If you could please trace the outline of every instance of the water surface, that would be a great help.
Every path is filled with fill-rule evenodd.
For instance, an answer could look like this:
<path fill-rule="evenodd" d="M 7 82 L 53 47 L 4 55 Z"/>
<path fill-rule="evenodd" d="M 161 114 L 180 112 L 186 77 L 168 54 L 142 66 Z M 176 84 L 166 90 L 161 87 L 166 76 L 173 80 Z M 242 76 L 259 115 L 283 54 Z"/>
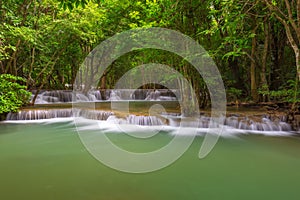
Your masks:
<path fill-rule="evenodd" d="M 285 136 L 241 135 L 230 138 L 221 138 L 207 158 L 200 160 L 197 156 L 204 137 L 199 136 L 195 139 L 192 145 L 182 157 L 170 166 L 155 172 L 144 174 L 130 174 L 117 171 L 105 166 L 91 156 L 82 144 L 73 124 L 69 119 L 65 121 L 46 123 L 0 123 L 0 199 L 11 200 L 22 199 L 38 200 L 42 199 L 71 200 L 110 200 L 143 199 L 147 200 L 190 199 L 293 199 L 299 199 L 300 195 L 299 187 L 300 183 L 300 138 L 291 136 Z M 139 152 L 146 152 L 159 148 L 172 139 L 173 135 L 163 132 L 148 140 L 141 140 L 133 139 L 121 133 L 107 133 L 113 142 L 126 149 Z"/>

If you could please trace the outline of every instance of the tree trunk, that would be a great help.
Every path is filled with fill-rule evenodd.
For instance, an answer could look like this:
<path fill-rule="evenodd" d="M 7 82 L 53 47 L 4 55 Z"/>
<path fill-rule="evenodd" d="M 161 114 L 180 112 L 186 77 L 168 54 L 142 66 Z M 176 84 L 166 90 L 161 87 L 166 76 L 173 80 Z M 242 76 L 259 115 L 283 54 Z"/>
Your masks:
<path fill-rule="evenodd" d="M 9 63 L 8 64 L 6 68 L 5 73 L 9 73 L 13 75 L 17 76 L 17 57 L 18 49 L 21 44 L 21 39 L 18 39 L 17 43 L 15 47 L 16 48 L 11 58 Z"/>
<path fill-rule="evenodd" d="M 269 89 L 266 77 L 266 73 L 267 57 L 268 53 L 269 39 L 269 26 L 266 22 L 266 19 L 264 22 L 264 33 L 265 37 L 264 46 L 262 57 L 261 74 L 261 88 L 263 92 L 262 97 L 262 102 L 269 101 L 268 94 Z"/>
<path fill-rule="evenodd" d="M 31 76 L 33 68 L 35 61 L 35 47 L 33 47 L 31 53 L 31 61 L 29 70 L 28 75 L 27 82 L 26 84 L 27 88 L 31 87 L 31 83 L 35 83 L 34 82 Z"/>
<path fill-rule="evenodd" d="M 251 89 L 251 95 L 252 99 L 254 102 L 258 102 L 259 98 L 257 90 L 256 75 L 256 65 L 255 60 L 252 59 L 251 61 L 250 70 Z M 252 40 L 252 44 L 251 57 L 254 58 L 255 58 L 256 48 L 256 37 L 253 37 Z M 256 29 L 256 28 L 253 31 L 255 35 Z"/>

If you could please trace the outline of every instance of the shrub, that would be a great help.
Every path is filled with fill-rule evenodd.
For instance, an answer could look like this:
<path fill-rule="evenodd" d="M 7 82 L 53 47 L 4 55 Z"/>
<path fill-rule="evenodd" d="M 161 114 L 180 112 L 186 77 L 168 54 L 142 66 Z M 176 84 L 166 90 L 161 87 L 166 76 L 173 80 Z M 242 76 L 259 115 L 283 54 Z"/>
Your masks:
<path fill-rule="evenodd" d="M 269 90 L 271 91 L 265 90 L 259 90 L 259 94 L 266 95 L 268 95 L 272 101 L 281 101 L 293 103 L 293 102 L 298 103 L 300 102 L 300 98 L 299 100 L 300 95 L 300 91 L 298 88 L 297 82 L 293 80 L 289 80 L 277 90 Z"/>
<path fill-rule="evenodd" d="M 226 91 L 227 101 L 235 101 L 239 99 L 240 99 L 240 98 L 242 94 L 242 90 L 232 87 L 229 87 Z"/>
<path fill-rule="evenodd" d="M 4 113 L 13 112 L 17 112 L 20 107 L 27 104 L 28 103 L 30 99 L 31 93 L 26 90 L 26 86 L 22 85 L 26 80 L 24 78 L 18 77 L 8 74 L 1 74 L 0 77 L 0 114 Z"/>

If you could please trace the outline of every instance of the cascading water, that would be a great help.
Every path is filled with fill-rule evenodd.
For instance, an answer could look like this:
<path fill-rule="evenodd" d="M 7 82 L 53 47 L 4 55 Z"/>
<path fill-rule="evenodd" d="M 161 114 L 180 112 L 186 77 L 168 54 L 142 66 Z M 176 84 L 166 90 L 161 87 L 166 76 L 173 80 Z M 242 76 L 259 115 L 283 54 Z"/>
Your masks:
<path fill-rule="evenodd" d="M 119 91 L 111 91 L 110 95 L 108 99 L 109 100 L 113 101 L 120 100 L 121 100 L 120 94 Z"/>
<path fill-rule="evenodd" d="M 129 124 L 142 125 L 165 125 L 161 119 L 155 116 L 143 116 L 129 115 L 126 119 Z"/>
<path fill-rule="evenodd" d="M 225 125 L 236 128 L 237 129 L 249 130 L 260 131 L 290 131 L 292 130 L 291 126 L 287 123 L 279 120 L 273 121 L 265 117 L 245 117 L 229 116 L 231 117 L 227 117 L 225 121 Z"/>
<path fill-rule="evenodd" d="M 102 102 L 106 103 L 110 101 L 130 101 L 135 102 L 146 101 L 150 102 L 155 101 L 165 101 L 169 106 L 172 100 L 174 103 L 181 96 L 176 93 L 179 91 L 163 89 L 157 90 L 150 90 L 139 89 L 135 90 L 129 89 L 120 89 L 118 90 L 107 90 L 104 92 L 97 90 L 92 90 L 87 93 L 88 94 L 76 93 L 75 100 L 73 91 L 68 90 L 50 91 L 43 91 L 38 95 L 35 103 L 39 105 L 44 104 L 48 108 L 47 104 L 55 103 L 55 109 L 45 109 L 35 108 L 31 110 L 22 110 L 17 113 L 9 113 L 7 116 L 7 120 L 36 120 L 58 118 L 63 118 L 80 117 L 92 120 L 105 120 L 110 123 L 127 124 L 149 126 L 187 127 L 192 128 L 207 129 L 213 121 L 210 116 L 207 116 L 202 113 L 198 118 L 191 119 L 184 117 L 177 113 L 173 114 L 168 112 L 159 114 L 159 116 L 150 116 L 141 114 L 135 115 L 132 114 L 121 117 L 110 111 L 109 107 L 105 110 L 101 110 L 102 107 L 95 109 L 97 110 L 85 109 L 78 109 L 64 108 L 58 109 L 56 104 L 64 106 L 65 103 L 70 103 L 74 100 L 77 102 L 98 102 L 102 106 Z M 233 114 L 226 117 L 224 124 L 216 124 L 216 126 L 223 126 L 223 127 L 237 130 L 252 131 L 260 131 L 289 132 L 293 130 L 290 124 L 286 123 L 284 118 L 271 119 L 268 116 L 262 115 L 257 116 L 253 115 L 246 116 L 242 115 Z"/>
<path fill-rule="evenodd" d="M 131 100 L 141 100 L 152 101 L 156 100 L 165 101 L 176 101 L 178 96 L 177 91 L 175 90 L 169 90 L 165 89 L 161 90 L 151 90 L 139 89 L 135 90 L 131 89 L 121 89 L 117 90 L 106 90 L 103 94 L 98 90 L 92 90 L 87 93 L 89 94 L 76 93 L 75 101 L 80 102 L 93 102 L 104 101 L 108 100 L 108 101 Z M 69 90 L 56 90 L 52 91 L 43 91 L 38 94 L 34 104 L 40 104 L 61 103 L 65 103 L 72 102 L 73 95 L 73 91 Z M 34 96 L 33 94 L 32 100 Z M 35 91 L 32 92 L 35 93 Z"/>
<path fill-rule="evenodd" d="M 42 119 L 61 118 L 72 117 L 72 110 L 70 109 L 50 109 L 48 110 L 24 110 L 20 111 L 17 113 L 9 113 L 7 116 L 7 120 L 38 120 Z"/>
<path fill-rule="evenodd" d="M 170 91 L 168 90 L 155 90 L 153 91 L 148 91 L 147 94 L 147 98 L 146 96 L 145 100 L 151 100 L 151 101 L 155 100 L 159 100 L 172 101 L 177 100 L 177 99 L 174 93 L 170 93 Z M 172 91 L 175 92 L 176 94 L 176 91 Z"/>
<path fill-rule="evenodd" d="M 292 129 L 291 125 L 279 119 L 273 121 L 270 119 L 264 116 L 260 117 L 256 116 L 239 116 L 241 117 L 233 116 L 228 116 L 230 117 L 226 117 L 224 125 L 227 127 L 244 130 L 255 131 L 292 131 Z M 203 128 L 209 128 L 210 122 L 211 122 L 211 118 L 207 116 L 202 115 L 198 118 L 196 118 L 185 121 L 184 126 L 190 127 Z M 164 114 L 163 116 L 167 118 L 170 126 L 177 127 L 182 126 L 181 121 L 184 117 L 177 115 L 168 115 Z"/>
<path fill-rule="evenodd" d="M 87 119 L 100 120 L 107 120 L 110 116 L 114 115 L 114 113 L 109 111 L 93 110 L 79 110 L 81 111 L 77 112 L 75 116 L 78 116 L 83 117 Z"/>
<path fill-rule="evenodd" d="M 183 126 L 193 128 L 208 128 L 212 119 L 208 116 L 201 115 L 200 117 L 188 119 L 179 115 L 165 113 L 160 116 L 129 115 L 125 117 L 117 117 L 114 113 L 110 111 L 96 110 L 82 110 L 62 109 L 35 109 L 33 110 L 23 110 L 17 113 L 9 113 L 7 116 L 7 120 L 36 120 L 56 118 L 61 118 L 80 117 L 93 120 L 106 120 L 113 123 L 124 124 L 140 125 L 145 126 L 165 126 L 176 127 Z M 248 131 L 292 131 L 291 126 L 287 123 L 278 119 L 274 121 L 266 117 L 250 116 L 230 116 L 225 119 L 224 127 L 226 127 Z M 182 120 L 184 120 L 184 125 L 182 124 Z"/>
<path fill-rule="evenodd" d="M 74 112 L 74 110 L 70 109 L 41 109 L 43 110 L 37 109 L 39 110 L 23 110 L 17 113 L 9 113 L 7 116 L 7 120 L 39 120 L 44 119 L 61 118 L 80 117 L 78 116 L 83 117 L 87 119 L 102 120 L 106 120 L 109 116 L 113 115 L 113 113 L 108 111 L 88 110 L 78 110 Z"/>
<path fill-rule="evenodd" d="M 37 97 L 35 101 L 35 104 L 40 104 L 59 103 L 65 103 L 72 102 L 73 98 L 73 91 L 67 90 L 55 90 L 53 91 L 43 91 L 37 95 Z M 76 101 L 81 102 L 85 102 L 89 101 L 93 102 L 100 101 L 102 100 L 101 96 L 100 91 L 91 91 L 86 95 L 85 95 L 81 93 L 77 93 L 76 96 Z M 33 94 L 32 98 L 32 100 L 34 96 Z"/>

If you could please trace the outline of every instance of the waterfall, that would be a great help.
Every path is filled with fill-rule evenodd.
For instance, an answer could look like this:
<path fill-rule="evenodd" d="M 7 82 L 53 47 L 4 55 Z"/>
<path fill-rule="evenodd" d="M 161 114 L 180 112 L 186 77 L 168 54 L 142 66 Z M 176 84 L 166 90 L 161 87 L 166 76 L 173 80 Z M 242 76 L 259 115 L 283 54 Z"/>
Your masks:
<path fill-rule="evenodd" d="M 263 117 L 245 117 L 229 116 L 231 117 L 227 117 L 225 121 L 225 125 L 235 128 L 240 129 L 246 130 L 263 131 L 290 131 L 292 130 L 291 126 L 287 123 L 282 121 L 271 121 L 270 119 Z"/>
<path fill-rule="evenodd" d="M 211 120 L 211 118 L 207 116 L 202 115 L 197 118 L 185 118 L 179 115 L 171 114 L 170 115 L 166 114 L 160 115 L 163 117 L 152 116 L 148 116 L 128 115 L 125 119 L 116 117 L 113 112 L 109 111 L 97 110 L 79 110 L 75 111 L 69 108 L 70 109 L 44 109 L 22 110 L 17 113 L 8 113 L 6 120 L 33 120 L 46 119 L 68 117 L 82 117 L 87 119 L 100 120 L 108 120 L 110 117 L 110 121 L 114 120 L 115 122 L 120 123 L 126 123 L 130 124 L 151 126 L 154 125 L 168 125 L 173 127 L 177 127 L 181 126 L 199 128 L 208 128 Z M 225 119 L 224 125 L 230 127 L 243 130 L 256 131 L 291 131 L 292 129 L 291 125 L 285 122 L 279 120 L 273 121 L 265 117 L 251 116 L 247 116 L 243 117 L 239 116 L 230 116 Z M 163 122 L 162 118 L 165 118 L 169 123 Z"/>
<path fill-rule="evenodd" d="M 89 119 L 102 120 L 106 120 L 109 116 L 113 115 L 113 113 L 108 111 L 92 110 L 78 110 L 74 112 L 72 109 L 41 109 L 43 110 L 37 109 L 39 110 L 24 110 L 20 111 L 17 113 L 10 113 L 8 114 L 6 119 L 9 120 L 38 120 L 42 119 L 61 118 L 76 117 L 78 116 L 83 117 Z"/>
<path fill-rule="evenodd" d="M 112 101 L 121 100 L 120 94 L 116 94 L 120 92 L 116 91 L 111 91 L 110 95 L 111 96 L 107 99 Z"/>
<path fill-rule="evenodd" d="M 165 125 L 162 120 L 158 117 L 154 116 L 144 116 L 130 115 L 125 118 L 119 118 L 113 115 L 112 116 L 108 116 L 110 117 L 106 120 L 112 123 L 119 124 L 128 124 L 146 126 L 154 126 Z"/>
<path fill-rule="evenodd" d="M 152 100 L 172 101 L 176 101 L 177 99 L 174 93 L 172 91 L 170 94 L 169 90 L 157 90 L 153 91 L 149 91 L 147 94 L 147 98 L 146 96 L 145 100 L 149 100 L 154 101 Z"/>
<path fill-rule="evenodd" d="M 158 116 L 129 115 L 123 118 L 120 118 L 114 115 L 114 113 L 110 111 L 98 110 L 91 110 L 87 109 L 79 110 L 73 110 L 70 108 L 66 109 L 44 109 L 22 110 L 17 113 L 8 113 L 6 120 L 35 120 L 57 118 L 84 117 L 83 118 L 95 120 L 108 120 L 106 121 L 122 124 L 129 124 L 147 126 L 164 126 L 177 127 L 202 128 L 209 128 L 211 123 L 214 121 L 208 116 L 202 115 L 198 117 L 194 118 L 189 118 L 176 114 L 171 114 L 165 113 L 158 117 Z M 265 116 L 244 116 L 232 115 L 227 117 L 226 118 L 224 124 L 214 124 L 214 126 L 223 126 L 241 130 L 250 131 L 292 131 L 291 125 L 281 120 L 281 118 L 277 118 L 276 120 L 272 120 Z"/>
<path fill-rule="evenodd" d="M 202 114 L 198 118 L 192 119 L 187 119 L 177 114 L 163 113 L 162 112 L 161 117 L 151 116 L 145 116 L 129 115 L 124 118 L 119 118 L 115 116 L 113 112 L 109 111 L 93 110 L 81 110 L 75 112 L 70 109 L 47 109 L 23 110 L 17 113 L 9 113 L 7 116 L 7 120 L 29 120 L 46 119 L 66 117 L 82 117 L 95 120 L 110 120 L 114 119 L 117 123 L 125 123 L 139 125 L 167 125 L 173 127 L 186 126 L 184 127 L 208 128 L 211 121 L 211 118 Z M 69 103 L 75 100 L 75 102 L 101 102 L 126 100 L 153 101 L 177 101 L 180 97 L 177 90 L 161 89 L 109 89 L 102 93 L 98 90 L 92 90 L 85 94 L 77 92 L 75 98 L 72 90 L 41 91 L 36 100 L 35 104 Z M 225 120 L 224 124 L 225 126 L 241 130 L 250 131 L 291 131 L 292 129 L 291 125 L 285 122 L 284 116 L 276 119 L 272 119 L 269 117 L 264 115 L 256 116 L 243 116 L 235 114 L 230 114 Z"/>
<path fill-rule="evenodd" d="M 72 117 L 72 109 L 50 109 L 48 110 L 24 110 L 20 111 L 17 113 L 10 113 L 8 114 L 6 119 L 9 120 L 33 120 L 46 119 L 68 117 Z"/>
<path fill-rule="evenodd" d="M 175 95 L 178 92 L 175 90 L 166 90 L 168 89 L 160 90 L 155 90 L 155 91 L 148 89 L 114 89 L 110 90 L 106 90 L 102 97 L 100 90 L 92 90 L 85 94 L 76 91 L 76 95 L 75 102 L 95 102 L 108 100 L 108 101 L 131 100 L 140 100 L 151 101 L 155 100 L 164 101 L 176 101 L 177 99 Z M 73 94 L 74 94 L 72 90 L 56 90 L 52 91 L 42 91 L 38 94 L 36 99 L 35 104 L 40 104 L 61 103 L 68 103 L 73 101 Z M 33 94 L 31 100 L 32 100 L 34 96 Z"/>
<path fill-rule="evenodd" d="M 267 118 L 263 117 L 256 117 L 250 116 L 244 117 L 230 116 L 225 119 L 224 125 L 232 128 L 244 130 L 255 131 L 290 131 L 292 130 L 291 125 L 283 121 L 273 121 Z M 210 123 L 211 119 L 210 117 L 201 115 L 200 117 L 196 118 L 187 119 L 181 116 L 171 115 L 164 115 L 169 121 L 169 125 L 172 126 L 177 127 L 182 126 L 200 128 L 208 128 Z M 184 119 L 184 123 L 182 123 L 183 121 Z"/>
<path fill-rule="evenodd" d="M 73 101 L 73 91 L 69 90 L 55 90 L 53 91 L 43 91 L 39 94 L 38 94 L 35 104 L 40 104 L 59 103 L 68 103 Z M 102 100 L 101 96 L 100 91 L 90 91 L 87 95 L 80 93 L 76 93 L 76 101 L 79 102 L 85 102 L 89 101 L 94 102 Z M 31 100 L 33 99 L 34 95 L 32 95 L 32 99 Z"/>
<path fill-rule="evenodd" d="M 77 114 L 77 116 L 83 117 L 87 119 L 100 120 L 107 120 L 110 116 L 114 115 L 114 113 L 109 111 L 93 110 L 80 110 Z"/>
<path fill-rule="evenodd" d="M 53 103 L 66 102 L 71 102 L 72 100 L 72 91 L 59 90 L 56 90 L 52 91 L 42 91 L 40 94 L 39 93 L 35 102 L 37 104 Z"/>
<path fill-rule="evenodd" d="M 142 125 L 152 126 L 153 125 L 164 125 L 164 124 L 161 119 L 155 116 L 143 116 L 129 115 L 126 119 L 126 120 L 129 124 Z"/>

